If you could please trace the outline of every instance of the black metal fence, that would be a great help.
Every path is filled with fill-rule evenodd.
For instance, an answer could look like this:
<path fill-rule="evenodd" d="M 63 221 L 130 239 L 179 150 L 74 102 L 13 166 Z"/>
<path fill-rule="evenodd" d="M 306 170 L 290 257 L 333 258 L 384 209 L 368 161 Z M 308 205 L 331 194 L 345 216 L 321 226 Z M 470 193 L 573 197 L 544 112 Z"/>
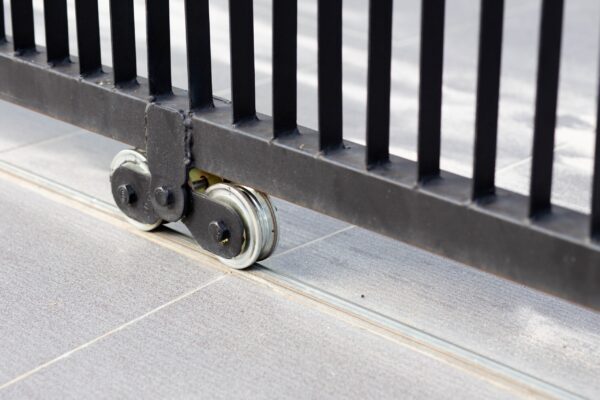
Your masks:
<path fill-rule="evenodd" d="M 564 0 L 542 0 L 530 195 L 526 197 L 495 187 L 495 172 L 504 0 L 481 0 L 480 36 L 473 180 L 440 171 L 440 152 L 445 0 L 422 0 L 420 83 L 417 163 L 389 154 L 390 86 L 393 0 L 370 0 L 370 12 L 366 147 L 344 141 L 342 131 L 342 0 L 318 0 L 318 28 L 319 132 L 296 126 L 297 0 L 273 0 L 273 118 L 256 114 L 255 98 L 252 0 L 230 0 L 231 103 L 212 98 L 209 0 L 185 0 L 189 80 L 188 91 L 172 88 L 170 71 L 169 0 L 146 0 L 148 79 L 137 77 L 136 66 L 133 0 L 110 0 L 113 70 L 101 65 L 98 0 L 76 0 L 78 59 L 69 55 L 66 0 L 44 0 L 47 49 L 35 46 L 32 0 L 11 0 L 12 37 L 5 40 L 3 14 L 0 25 L 0 97 L 148 151 L 154 183 L 176 184 L 182 179 L 179 167 L 190 165 L 251 186 L 296 203 L 568 299 L 600 310 L 600 141 L 596 148 L 591 216 L 551 205 L 551 188 Z M 173 213 L 173 221 L 182 213 Z"/>

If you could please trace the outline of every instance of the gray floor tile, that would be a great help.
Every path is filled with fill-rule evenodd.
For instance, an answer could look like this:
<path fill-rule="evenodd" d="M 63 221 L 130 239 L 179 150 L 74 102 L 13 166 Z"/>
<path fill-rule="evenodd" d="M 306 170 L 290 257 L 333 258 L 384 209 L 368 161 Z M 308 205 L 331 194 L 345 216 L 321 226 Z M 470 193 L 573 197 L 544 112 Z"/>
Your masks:
<path fill-rule="evenodd" d="M 220 281 L 94 344 L 8 388 L 0 397 L 55 398 L 254 398 L 302 399 L 307 398 L 507 398 L 508 394 L 466 373 L 335 318 L 290 300 L 266 287 L 233 277 Z"/>
<path fill-rule="evenodd" d="M 114 203 L 111 193 L 109 177 L 110 164 L 113 157 L 121 150 L 130 147 L 123 144 L 107 138 L 84 131 L 80 133 L 55 140 L 12 150 L 4 153 L 0 153 L 0 159 L 39 175 L 45 178 L 59 182 L 63 185 L 110 203 Z"/>
<path fill-rule="evenodd" d="M 279 199 L 273 199 L 276 208 L 280 234 L 278 246 L 275 254 L 279 254 L 303 245 L 339 231 L 350 227 L 350 225 L 330 217 L 303 208 Z"/>
<path fill-rule="evenodd" d="M 78 131 L 78 128 L 44 116 L 8 102 L 0 100 L 0 155 L 4 152 L 9 150 L 41 141 L 45 141 Z"/>
<path fill-rule="evenodd" d="M 590 213 L 591 205 L 591 198 L 594 140 L 591 136 L 571 144 L 567 143 L 555 149 L 553 173 L 552 199 L 553 203 L 585 213 Z M 508 188 L 521 194 L 528 195 L 530 190 L 531 160 L 527 159 L 501 171 L 497 175 L 497 186 Z"/>
<path fill-rule="evenodd" d="M 140 237 L 41 196 L 30 189 L 25 189 L 2 179 L 0 226 L 0 246 L 2 253 L 0 260 L 0 385 L 168 301 L 218 276 L 216 272 L 204 269 L 192 261 Z"/>
<path fill-rule="evenodd" d="M 265 262 L 265 266 L 412 325 L 590 397 L 598 397 L 600 322 L 595 314 L 392 241 L 354 229 L 290 252 L 296 247 L 348 226 L 283 202 L 277 202 L 282 220 L 280 255 Z M 6 214 L 0 215 L 0 238 L 10 256 L 0 261 L 8 291 L 2 287 L 0 304 L 18 305 L 0 309 L 10 324 L 0 324 L 0 336 L 8 338 L 0 349 L 0 383 L 4 380 L 3 366 L 19 370 L 36 364 L 133 316 L 205 278 L 185 267 L 190 263 L 83 217 L 74 219 L 71 211 L 28 200 L 26 209 L 19 200 L 11 198 Z M 33 389 L 27 382 L 14 388 L 20 394 L 40 395 L 42 389 L 61 398 L 69 388 L 71 376 L 99 397 L 111 397 L 100 389 L 117 382 L 115 390 L 136 397 L 133 386 L 161 394 L 159 384 L 173 393 L 208 391 L 198 375 L 233 388 L 241 396 L 247 393 L 249 378 L 263 383 L 273 373 L 263 358 L 257 371 L 218 348 L 192 347 L 211 342 L 236 348 L 224 332 L 242 335 L 238 326 L 222 325 L 219 318 L 207 330 L 184 308 L 185 321 L 170 315 L 163 318 L 175 327 L 161 325 L 158 315 L 146 321 L 156 332 L 138 328 L 128 336 L 116 335 L 114 348 L 98 346 L 36 377 Z M 594 0 L 566 2 L 554 186 L 553 198 L 557 203 L 588 212 L 597 72 L 598 31 L 600 4 Z M 108 163 L 122 146 L 102 137 L 79 135 L 63 140 L 54 138 L 79 130 L 0 101 L 0 157 L 109 202 Z M 540 1 L 506 0 L 506 12 L 498 148 L 499 185 L 523 193 L 528 193 L 536 59 Z M 478 11 L 471 0 L 448 0 L 446 31 L 442 167 L 466 175 L 471 175 Z M 396 2 L 394 12 L 394 46 L 391 129 L 392 153 L 415 159 L 420 15 L 419 2 Z M 366 3 L 361 0 L 344 0 L 344 108 L 346 137 L 363 143 L 366 93 Z M 311 127 L 317 127 L 316 30 L 316 0 L 299 4 L 299 123 Z M 201 317 L 215 310 L 240 318 L 239 309 L 247 312 L 245 323 L 275 353 L 288 354 L 289 347 L 311 344 L 300 316 L 275 322 L 289 329 L 260 336 L 266 318 L 244 308 L 232 309 L 200 301 Z M 257 110 L 271 113 L 270 1 L 255 1 L 255 33 Z M 211 0 L 214 93 L 230 97 L 227 0 Z M 182 0 L 172 0 L 173 82 L 178 87 L 187 87 Z M 406 364 L 398 360 L 393 368 L 415 367 L 428 382 L 422 383 L 409 370 L 407 381 L 414 392 L 403 392 L 401 397 L 446 395 L 454 398 L 452 376 L 442 377 L 444 393 L 428 392 L 429 370 L 419 369 L 412 357 Z M 327 324 L 325 342 L 335 350 L 322 352 L 297 366 L 323 372 L 313 361 L 323 356 L 326 372 L 339 355 L 330 330 L 343 338 L 342 345 L 354 346 L 351 334 Z M 146 76 L 144 0 L 135 0 L 139 75 Z M 108 3 L 100 2 L 103 63 L 111 64 Z M 278 358 L 276 389 L 292 396 L 299 387 L 281 368 L 288 364 Z M 341 359 L 349 365 L 365 364 L 366 376 L 376 381 L 390 375 L 371 378 L 374 362 L 360 350 L 355 359 Z M 340 393 L 354 389 L 360 380 L 348 382 L 343 375 L 330 378 Z M 209 361 L 242 377 L 233 383 L 206 365 Z M 43 42 L 42 6 L 36 1 L 36 37 Z M 70 7 L 71 50 L 77 53 L 74 13 Z M 146 263 L 131 261 L 140 255 L 157 260 L 149 276 Z M 210 300 L 238 304 L 231 294 L 213 294 Z M 282 309 L 243 297 L 274 314 Z M 286 338 L 284 349 L 270 337 L 279 333 Z M 191 345 L 192 350 L 168 341 L 171 336 Z M 301 331 L 297 343 L 290 339 L 289 331 Z M 12 151 L 8 150 L 46 140 L 50 141 Z M 23 336 L 25 345 L 15 345 L 18 335 Z M 38 231 L 49 241 L 34 240 Z M 110 252 L 120 248 L 117 263 Z M 252 315 L 262 322 L 261 326 L 252 325 Z M 261 342 L 252 348 L 239 348 L 255 353 Z"/>
<path fill-rule="evenodd" d="M 500 170 L 531 155 L 537 60 L 539 2 L 524 3 L 516 0 L 508 0 L 506 12 L 498 143 L 497 166 Z M 470 1 L 455 0 L 448 3 L 444 73 L 442 137 L 442 168 L 466 176 L 472 175 L 478 38 L 478 8 Z M 595 113 L 596 67 L 595 53 L 598 46 L 597 36 L 588 33 L 597 30 L 600 5 L 596 2 L 587 0 L 569 4 L 566 9 L 564 51 L 562 59 L 561 91 L 558 112 L 557 144 L 569 142 L 584 143 L 594 136 Z M 411 2 L 398 4 L 394 11 L 394 34 L 392 72 L 390 137 L 391 153 L 416 160 L 420 44 L 418 38 L 419 6 Z M 367 13 L 363 2 L 345 2 L 345 9 L 344 50 L 343 85 L 344 138 L 360 143 L 365 143 L 366 109 L 367 38 L 364 34 Z M 298 73 L 298 120 L 300 124 L 314 129 L 318 128 L 318 85 L 316 65 L 301 67 Z M 267 114 L 271 113 L 271 83 L 257 86 L 257 110 Z M 309 47 L 300 53 L 312 51 Z"/>
<path fill-rule="evenodd" d="M 268 268 L 299 280 L 351 302 L 375 311 L 529 374 L 592 398 L 600 396 L 600 385 L 595 377 L 600 375 L 600 315 L 560 300 L 389 239 L 358 229 L 353 229 L 281 256 L 276 256 L 260 263 Z"/>

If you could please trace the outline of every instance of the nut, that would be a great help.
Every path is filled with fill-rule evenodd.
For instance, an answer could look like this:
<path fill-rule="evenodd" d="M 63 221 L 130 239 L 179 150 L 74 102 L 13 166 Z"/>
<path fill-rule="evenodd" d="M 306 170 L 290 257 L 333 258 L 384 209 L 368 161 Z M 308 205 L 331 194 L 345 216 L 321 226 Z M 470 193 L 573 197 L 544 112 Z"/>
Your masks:
<path fill-rule="evenodd" d="M 128 205 L 133 203 L 137 200 L 137 196 L 134 189 L 133 189 L 132 185 L 128 184 L 122 184 L 117 189 L 117 201 L 122 205 Z"/>

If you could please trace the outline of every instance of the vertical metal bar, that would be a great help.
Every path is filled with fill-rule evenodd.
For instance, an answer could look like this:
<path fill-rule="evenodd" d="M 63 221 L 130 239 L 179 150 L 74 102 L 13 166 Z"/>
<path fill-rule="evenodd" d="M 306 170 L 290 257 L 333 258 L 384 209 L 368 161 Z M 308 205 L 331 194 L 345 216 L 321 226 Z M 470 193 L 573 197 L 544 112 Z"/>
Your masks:
<path fill-rule="evenodd" d="M 229 0 L 230 17 L 231 63 L 231 76 L 233 111 L 233 122 L 236 123 L 246 119 L 254 118 L 256 114 L 255 107 L 255 78 L 254 55 L 253 14 L 253 0 Z"/>
<path fill-rule="evenodd" d="M 44 7 L 45 29 L 46 42 L 47 60 L 50 63 L 59 63 L 69 59 L 69 45 L 68 26 L 67 5 L 66 0 L 44 0 Z"/>
<path fill-rule="evenodd" d="M 474 162 L 473 171 L 473 187 L 472 198 L 476 199 L 494 193 L 495 189 L 495 174 L 497 143 L 498 113 L 499 103 L 502 45 L 504 4 L 504 0 L 481 0 L 479 51 L 475 132 Z"/>
<path fill-rule="evenodd" d="M 593 177 L 592 204 L 591 211 L 591 235 L 593 238 L 600 239 L 600 129 L 597 127 L 597 133 L 595 153 L 595 159 Z M 598 111 L 600 115 L 600 106 Z"/>
<path fill-rule="evenodd" d="M 3 0 L 0 0 L 0 43 L 4 43 L 6 40 L 5 24 L 4 17 L 4 7 Z"/>
<path fill-rule="evenodd" d="M 318 0 L 318 99 L 319 103 L 318 108 L 320 147 L 322 151 L 332 150 L 343 146 L 342 86 L 342 0 Z"/>
<path fill-rule="evenodd" d="M 393 0 L 370 0 L 369 27 L 369 44 L 368 75 L 366 140 L 367 144 L 367 156 L 366 160 L 367 166 L 371 166 L 389 161 L 389 140 L 390 106 L 391 65 L 392 47 L 392 18 Z"/>
<path fill-rule="evenodd" d="M 445 0 L 422 0 L 421 33 L 420 78 L 418 129 L 418 177 L 419 181 L 439 175 L 440 166 L 441 128 L 442 94 L 444 38 L 445 6 Z"/>
<path fill-rule="evenodd" d="M 599 80 L 597 104 L 596 134 L 595 157 L 593 175 L 591 206 L 591 236 L 593 239 L 600 240 L 600 80 Z"/>
<path fill-rule="evenodd" d="M 286 133 L 297 131 L 297 126 L 297 0 L 273 0 L 273 120 L 274 138 Z"/>
<path fill-rule="evenodd" d="M 111 37 L 114 81 L 116 86 L 120 86 L 128 83 L 135 82 L 137 75 L 135 36 L 134 3 L 133 0 L 110 0 Z"/>
<path fill-rule="evenodd" d="M 156 96 L 172 94 L 170 37 L 169 6 L 169 0 L 146 0 L 147 22 L 148 75 L 149 75 L 149 89 L 151 95 Z"/>
<path fill-rule="evenodd" d="M 534 216 L 539 213 L 548 212 L 551 207 L 551 192 L 554 144 L 559 78 L 559 74 L 562 28 L 563 12 L 563 0 L 544 0 L 542 4 L 542 10 L 538 64 L 537 86 L 531 178 L 529 215 Z"/>
<path fill-rule="evenodd" d="M 32 0 L 11 0 L 11 10 L 14 50 L 18 53 L 23 53 L 29 50 L 35 50 L 34 20 Z"/>
<path fill-rule="evenodd" d="M 210 30 L 209 5 L 208 0 L 185 0 L 187 49 L 188 73 L 188 87 L 189 93 L 190 109 L 196 109 L 213 106 L 212 82 L 211 59 Z"/>
<path fill-rule="evenodd" d="M 97 0 L 75 0 L 76 21 L 77 31 L 78 52 L 80 68 L 80 74 L 85 75 L 91 74 L 101 70 L 101 62 L 100 39 L 99 27 L 98 4 Z"/>

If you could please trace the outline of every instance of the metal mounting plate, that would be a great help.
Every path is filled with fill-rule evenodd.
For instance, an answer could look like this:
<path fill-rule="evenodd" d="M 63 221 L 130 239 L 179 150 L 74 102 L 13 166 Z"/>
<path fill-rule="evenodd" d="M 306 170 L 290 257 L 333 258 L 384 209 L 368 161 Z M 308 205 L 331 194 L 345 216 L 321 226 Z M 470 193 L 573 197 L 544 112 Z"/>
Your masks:
<path fill-rule="evenodd" d="M 187 179 L 187 169 L 189 162 L 188 150 L 189 146 L 185 124 L 186 114 L 176 112 L 170 113 L 160 112 L 160 108 L 154 103 L 150 103 L 147 108 L 146 117 L 146 133 L 147 141 L 146 145 L 148 162 L 152 178 L 151 179 L 152 205 L 164 221 L 175 222 L 181 219 L 186 212 L 187 198 L 188 194 L 185 186 Z M 156 191 L 165 192 L 161 202 L 155 195 Z"/>
<path fill-rule="evenodd" d="M 188 211 L 183 221 L 201 247 L 217 256 L 230 259 L 240 254 L 241 252 L 244 239 L 244 227 L 240 216 L 229 206 L 219 203 L 200 193 L 192 192 Z M 224 243 L 219 242 L 214 239 L 209 230 L 209 224 L 214 221 L 222 222 L 228 228 L 229 232 L 228 240 Z"/>
<path fill-rule="evenodd" d="M 122 196 L 118 191 L 121 186 L 130 185 L 133 193 L 131 201 L 116 201 L 118 206 L 124 214 L 130 218 L 143 224 L 153 225 L 162 219 L 155 211 L 150 198 L 150 176 L 139 169 L 132 163 L 126 163 L 115 170 L 111 175 L 111 187 L 113 198 L 118 199 Z"/>

